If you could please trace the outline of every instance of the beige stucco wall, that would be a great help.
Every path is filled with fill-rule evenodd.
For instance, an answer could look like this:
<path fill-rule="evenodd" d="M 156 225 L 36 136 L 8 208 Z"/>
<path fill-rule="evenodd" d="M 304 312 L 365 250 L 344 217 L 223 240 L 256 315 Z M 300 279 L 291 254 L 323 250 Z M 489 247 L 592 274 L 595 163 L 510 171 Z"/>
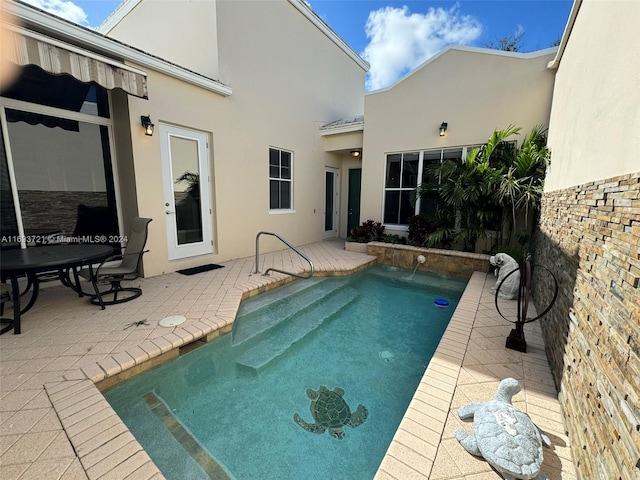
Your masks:
<path fill-rule="evenodd" d="M 125 19 L 113 27 L 109 32 L 105 32 L 108 36 L 134 46 L 146 52 L 174 62 L 181 66 L 213 79 L 218 79 L 217 24 L 216 0 L 197 1 L 193 2 L 158 0 L 142 0 L 128 13 Z"/>
<path fill-rule="evenodd" d="M 492 50 L 469 48 L 449 48 L 389 89 L 370 93 L 365 96 L 365 117 L 362 202 L 361 219 L 382 220 L 385 161 L 386 153 L 471 145 L 485 142 L 495 129 L 503 129 L 511 125 L 523 127 L 522 137 L 535 126 L 548 124 L 554 74 L 545 67 L 554 56 L 555 48 L 532 54 L 516 54 Z M 443 121 L 449 123 L 445 137 L 439 137 L 439 126 Z"/>
<path fill-rule="evenodd" d="M 323 136 L 325 150 L 334 152 L 343 151 L 342 153 L 347 153 L 353 150 L 360 150 L 363 146 L 363 130 L 352 132 L 348 132 Z"/>
<path fill-rule="evenodd" d="M 640 171 L 640 46 L 636 33 L 640 20 L 640 2 L 584 0 L 578 14 L 579 21 L 574 25 L 556 75 L 548 143 L 552 151 L 551 165 L 545 183 L 545 191 L 551 191 L 619 175 Z"/>
<path fill-rule="evenodd" d="M 276 2 L 218 2 L 218 32 L 220 64 L 224 72 L 223 81 L 234 89 L 231 97 L 223 97 L 148 69 L 149 101 L 129 97 L 130 117 L 139 215 L 153 218 L 145 263 L 145 274 L 149 276 L 197 265 L 252 255 L 255 251 L 255 236 L 261 229 L 276 232 L 297 246 L 322 240 L 324 227 L 324 166 L 342 167 L 342 156 L 325 152 L 319 126 L 363 110 L 364 70 L 359 66 L 286 1 Z M 202 131 L 209 135 L 211 179 L 215 254 L 168 262 L 166 239 L 159 129 L 161 122 Z M 268 150 L 270 146 L 293 151 L 294 191 L 294 213 L 269 214 Z M 157 127 L 154 137 L 145 137 L 140 126 L 140 115 L 150 114 Z M 261 252 L 284 247 L 266 236 L 261 242 Z"/>

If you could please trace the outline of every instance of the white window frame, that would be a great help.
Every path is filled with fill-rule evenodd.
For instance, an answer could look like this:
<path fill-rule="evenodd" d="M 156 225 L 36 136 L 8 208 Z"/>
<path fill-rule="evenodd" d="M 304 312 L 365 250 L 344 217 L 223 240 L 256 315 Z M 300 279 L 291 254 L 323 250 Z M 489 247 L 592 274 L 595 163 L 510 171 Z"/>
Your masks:
<path fill-rule="evenodd" d="M 288 179 L 280 177 L 271 177 L 271 163 L 268 164 L 269 171 L 268 180 L 269 184 L 268 188 L 269 200 L 269 214 L 286 214 L 295 213 L 294 204 L 294 152 L 283 148 L 273 146 L 269 146 L 269 163 L 270 161 L 270 154 L 271 150 L 277 151 L 279 155 L 283 152 L 290 154 L 290 178 Z M 270 202 L 271 196 L 271 181 L 285 182 L 289 182 L 290 186 L 290 204 L 288 208 L 271 208 Z"/>
<path fill-rule="evenodd" d="M 431 153 L 440 151 L 440 162 L 442 163 L 445 150 L 449 150 L 462 149 L 462 159 L 465 159 L 469 151 L 482 145 L 469 145 L 465 146 L 451 146 L 443 148 L 438 148 L 419 150 L 418 171 L 417 188 L 421 187 L 423 173 L 425 153 Z M 386 187 L 386 176 L 388 157 L 392 155 L 402 155 L 412 153 L 416 153 L 416 149 L 399 152 L 390 152 L 385 155 L 385 176 L 383 180 L 383 201 L 381 218 L 384 220 L 386 192 L 389 191 L 402 191 L 408 189 L 400 187 Z M 407 224 L 402 224 L 384 223 L 385 229 L 391 231 L 407 232 L 409 227 Z M 417 198 L 414 210 L 416 216 L 420 211 L 420 198 Z M 401 176 L 402 174 L 402 166 L 401 168 Z"/>

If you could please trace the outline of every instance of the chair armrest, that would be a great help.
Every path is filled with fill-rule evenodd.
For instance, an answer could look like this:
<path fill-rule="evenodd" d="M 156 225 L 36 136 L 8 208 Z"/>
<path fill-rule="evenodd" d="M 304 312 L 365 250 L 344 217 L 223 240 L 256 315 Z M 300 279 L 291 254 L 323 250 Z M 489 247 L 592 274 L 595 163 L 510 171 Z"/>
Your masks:
<path fill-rule="evenodd" d="M 101 268 L 103 267 L 105 263 L 117 260 L 122 260 L 124 255 L 120 254 L 115 254 L 108 257 L 101 262 L 96 269 L 94 275 L 97 277 Z"/>
<path fill-rule="evenodd" d="M 140 252 L 118 254 L 114 254 L 102 261 L 95 271 L 95 276 L 98 277 L 100 273 L 100 269 L 104 266 L 105 263 L 110 262 L 116 260 L 124 260 L 125 257 L 129 257 L 134 256 L 142 258 L 143 254 L 148 252 L 150 250 L 144 250 Z"/>

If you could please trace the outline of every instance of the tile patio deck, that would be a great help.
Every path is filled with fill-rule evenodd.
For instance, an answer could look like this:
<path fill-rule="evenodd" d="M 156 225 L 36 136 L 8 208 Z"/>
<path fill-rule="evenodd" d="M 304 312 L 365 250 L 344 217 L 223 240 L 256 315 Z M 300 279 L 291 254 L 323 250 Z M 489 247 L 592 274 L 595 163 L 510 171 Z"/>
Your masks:
<path fill-rule="evenodd" d="M 210 339 L 230 329 L 241 298 L 281 283 L 286 277 L 277 273 L 268 278 L 253 274 L 254 257 L 224 262 L 224 268 L 187 277 L 176 273 L 140 280 L 144 295 L 135 301 L 101 310 L 60 285 L 44 289 L 35 307 L 23 317 L 22 335 L 5 334 L 0 337 L 0 476 L 3 480 L 54 479 L 159 479 L 163 477 L 94 385 L 175 355 L 178 349 L 201 337 Z M 530 350 L 526 355 L 503 348 L 510 326 L 496 314 L 489 290 L 495 280 L 477 272 L 471 280 L 375 479 L 499 479 L 486 463 L 467 454 L 452 436 L 456 428 L 471 429 L 471 425 L 456 419 L 455 411 L 461 404 L 493 398 L 499 379 L 512 375 L 525 385 L 513 402 L 549 433 L 555 447 L 545 450 L 545 471 L 551 480 L 576 478 L 554 386 L 544 352 L 538 323 L 527 325 L 526 335 Z M 343 250 L 341 241 L 327 241 L 303 247 L 319 274 L 346 274 L 374 262 L 374 257 Z M 305 267 L 290 250 L 262 255 L 262 264 L 299 272 Z M 188 320 L 179 327 L 163 328 L 157 322 L 168 315 L 184 315 Z M 144 320 L 147 325 L 134 325 Z"/>

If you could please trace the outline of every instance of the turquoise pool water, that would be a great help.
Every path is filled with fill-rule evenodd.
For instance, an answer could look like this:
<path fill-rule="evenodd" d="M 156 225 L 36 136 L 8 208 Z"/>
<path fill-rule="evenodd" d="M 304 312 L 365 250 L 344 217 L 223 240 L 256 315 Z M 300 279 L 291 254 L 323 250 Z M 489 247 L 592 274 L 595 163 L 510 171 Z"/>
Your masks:
<path fill-rule="evenodd" d="M 372 480 L 467 283 L 457 279 L 375 265 L 351 277 L 335 277 L 300 280 L 242 302 L 233 332 L 158 368 L 124 382 L 105 393 L 106 398 L 168 479 L 217 478 L 193 458 L 194 444 L 219 467 L 220 477 L 241 480 L 325 479 Z M 296 413 L 308 424 L 316 423 L 309 406 L 313 403 L 306 390 L 319 391 L 321 386 L 338 390 L 352 415 L 361 404 L 369 414 L 364 422 L 356 426 L 343 425 L 344 438 L 310 432 L 293 420 Z M 150 391 L 166 409 L 170 422 L 180 426 L 182 434 L 172 434 L 145 401 Z M 348 411 L 317 411 L 338 424 L 348 421 Z M 449 306 L 441 309 L 433 303 L 438 298 L 449 300 Z"/>

